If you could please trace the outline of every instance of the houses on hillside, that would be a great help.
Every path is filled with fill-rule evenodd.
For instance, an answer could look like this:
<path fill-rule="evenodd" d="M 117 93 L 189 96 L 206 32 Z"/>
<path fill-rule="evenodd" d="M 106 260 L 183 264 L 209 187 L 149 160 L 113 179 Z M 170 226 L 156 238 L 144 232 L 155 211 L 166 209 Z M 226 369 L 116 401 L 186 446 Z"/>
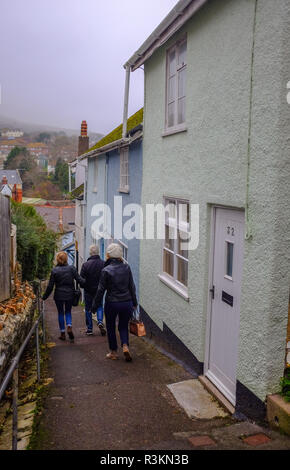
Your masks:
<path fill-rule="evenodd" d="M 5 139 L 13 139 L 22 137 L 24 134 L 25 133 L 21 130 L 19 129 L 1 129 L 1 138 Z"/>
<path fill-rule="evenodd" d="M 279 390 L 279 382 L 284 370 L 289 298 L 289 198 L 290 110 L 286 98 L 286 85 L 289 80 L 290 57 L 285 46 L 289 39 L 287 24 L 290 12 L 286 0 L 274 4 L 271 0 L 261 2 L 242 0 L 225 1 L 181 0 L 125 65 L 127 75 L 144 65 L 145 79 L 145 108 L 127 120 L 125 111 L 125 135 L 121 125 L 78 158 L 88 160 L 87 182 L 83 187 L 85 256 L 91 241 L 99 242 L 102 258 L 108 242 L 115 240 L 123 246 L 124 258 L 131 264 L 138 289 L 141 311 L 149 335 L 190 366 L 213 393 L 222 394 L 229 408 L 252 417 L 264 416 L 266 397 Z M 146 219 L 141 237 L 130 239 L 116 236 L 116 220 L 120 216 L 124 227 L 130 215 L 130 205 L 124 215 L 123 208 L 129 203 L 141 204 L 144 215 L 149 204 L 167 206 L 169 210 L 163 222 L 164 239 L 146 238 Z M 193 237 L 196 241 L 185 249 L 183 242 Z M 100 210 L 102 203 L 109 207 L 102 215 Z M 122 206 L 117 196 L 122 196 Z"/>
<path fill-rule="evenodd" d="M 28 142 L 24 139 L 18 139 L 4 140 L 0 140 L 0 153 L 6 156 L 4 157 L 7 157 L 11 150 L 16 147 L 25 147 L 31 154 L 37 158 L 43 155 L 47 156 L 49 152 L 48 149 L 48 145 L 44 143 L 40 142 Z"/>

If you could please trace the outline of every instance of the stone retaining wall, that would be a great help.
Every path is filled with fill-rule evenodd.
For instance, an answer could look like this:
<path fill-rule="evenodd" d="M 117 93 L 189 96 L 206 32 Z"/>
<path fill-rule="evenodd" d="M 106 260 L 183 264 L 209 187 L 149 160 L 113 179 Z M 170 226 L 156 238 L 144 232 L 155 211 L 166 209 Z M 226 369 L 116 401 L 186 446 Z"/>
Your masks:
<path fill-rule="evenodd" d="M 36 304 L 35 299 L 30 298 L 21 312 L 16 314 L 6 313 L 0 315 L 0 322 L 1 326 L 0 333 L 0 384 L 4 378 L 6 372 L 11 361 L 16 354 L 18 350 L 28 333 L 32 325 Z"/>

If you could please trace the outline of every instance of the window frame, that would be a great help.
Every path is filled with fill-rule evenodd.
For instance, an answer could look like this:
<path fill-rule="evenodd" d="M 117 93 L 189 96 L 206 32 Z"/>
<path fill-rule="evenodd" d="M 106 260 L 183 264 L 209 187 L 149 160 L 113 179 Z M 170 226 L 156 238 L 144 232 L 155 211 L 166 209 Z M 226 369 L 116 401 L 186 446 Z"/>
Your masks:
<path fill-rule="evenodd" d="M 225 244 L 224 263 L 224 273 L 225 271 L 224 278 L 226 279 L 233 282 L 234 281 L 233 277 L 234 259 L 235 244 L 234 241 L 227 238 L 225 240 Z M 232 245 L 232 265 L 231 263 L 232 270 L 232 274 L 231 276 L 229 275 L 227 270 L 228 266 L 228 256 L 229 252 L 228 251 L 228 246 L 231 245 Z"/>
<path fill-rule="evenodd" d="M 128 263 L 128 246 L 120 240 L 118 238 L 117 243 L 122 247 L 123 253 L 123 260 L 126 262 L 124 263 Z"/>
<path fill-rule="evenodd" d="M 169 135 L 178 132 L 182 132 L 187 130 L 186 123 L 186 83 L 185 86 L 185 95 L 181 98 L 179 98 L 178 93 L 179 73 L 185 70 L 186 76 L 187 74 L 187 35 L 185 35 L 174 43 L 171 47 L 167 49 L 166 54 L 166 82 L 165 105 L 165 127 L 162 136 Z M 169 115 L 168 116 L 169 98 L 169 81 L 170 77 L 169 64 L 169 57 L 170 53 L 174 50 L 176 55 L 179 56 L 179 50 L 183 43 L 186 43 L 186 62 L 180 66 L 177 61 L 175 72 L 172 76 L 176 76 L 175 89 L 175 100 L 171 102 L 175 104 L 174 117 L 174 124 L 171 126 L 168 125 Z M 185 115 L 183 123 L 178 123 L 178 101 L 183 98 L 185 99 Z"/>
<path fill-rule="evenodd" d="M 105 260 L 106 251 L 105 246 L 105 240 L 102 236 L 98 241 L 99 245 L 99 254 L 101 259 L 104 260 Z"/>
<path fill-rule="evenodd" d="M 95 157 L 94 166 L 94 171 L 93 192 L 96 193 L 98 192 L 98 157 Z"/>
<path fill-rule="evenodd" d="M 188 301 L 188 281 L 189 261 L 189 257 L 185 257 L 179 253 L 179 247 L 178 245 L 179 241 L 178 237 L 172 238 L 173 246 L 173 250 L 164 245 L 166 245 L 166 237 L 163 241 L 162 248 L 161 273 L 159 276 L 160 280 L 172 288 Z M 167 226 L 185 233 L 190 233 L 190 203 L 188 199 L 169 196 L 164 196 L 163 201 L 165 208 L 170 203 L 174 203 L 176 208 L 176 213 L 175 217 L 170 217 L 166 214 L 165 223 L 165 227 Z M 187 286 L 178 280 L 178 259 L 187 262 Z M 173 257 L 173 276 L 172 276 L 164 270 L 164 252 L 170 253 Z M 188 222 L 179 222 L 179 204 L 188 204 L 189 218 Z"/>
<path fill-rule="evenodd" d="M 120 181 L 119 192 L 125 193 L 129 193 L 129 146 L 125 146 L 120 148 L 120 154 L 119 152 L 120 162 Z M 128 184 L 123 184 L 124 182 L 122 178 L 126 178 L 126 183 Z M 126 166 L 126 170 L 128 170 L 124 172 L 124 163 Z"/>

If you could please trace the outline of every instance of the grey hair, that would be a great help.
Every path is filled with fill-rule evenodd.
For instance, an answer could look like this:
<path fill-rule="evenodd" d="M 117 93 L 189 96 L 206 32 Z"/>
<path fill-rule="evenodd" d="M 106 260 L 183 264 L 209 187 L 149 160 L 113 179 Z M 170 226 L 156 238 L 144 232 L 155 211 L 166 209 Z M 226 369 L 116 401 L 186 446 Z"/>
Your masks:
<path fill-rule="evenodd" d="M 123 253 L 122 247 L 117 243 L 111 243 L 107 248 L 106 252 L 109 258 L 113 258 L 122 259 Z"/>
<path fill-rule="evenodd" d="M 90 256 L 99 255 L 99 246 L 94 244 L 92 244 L 89 248 L 89 252 Z"/>

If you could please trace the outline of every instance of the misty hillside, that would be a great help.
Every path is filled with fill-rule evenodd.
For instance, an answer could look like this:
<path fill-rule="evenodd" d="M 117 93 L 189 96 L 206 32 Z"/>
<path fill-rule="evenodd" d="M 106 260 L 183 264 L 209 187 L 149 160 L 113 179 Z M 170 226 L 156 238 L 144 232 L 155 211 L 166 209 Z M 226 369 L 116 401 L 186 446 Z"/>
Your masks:
<path fill-rule="evenodd" d="M 64 132 L 68 136 L 78 136 L 80 133 L 80 129 L 69 129 L 51 126 L 47 125 L 37 124 L 25 122 L 8 117 L 0 115 L 0 129 L 5 128 L 20 129 L 27 133 L 42 132 L 46 131 L 49 132 Z M 89 131 L 88 133 L 91 138 L 96 141 L 103 137 L 103 134 L 98 133 Z"/>

